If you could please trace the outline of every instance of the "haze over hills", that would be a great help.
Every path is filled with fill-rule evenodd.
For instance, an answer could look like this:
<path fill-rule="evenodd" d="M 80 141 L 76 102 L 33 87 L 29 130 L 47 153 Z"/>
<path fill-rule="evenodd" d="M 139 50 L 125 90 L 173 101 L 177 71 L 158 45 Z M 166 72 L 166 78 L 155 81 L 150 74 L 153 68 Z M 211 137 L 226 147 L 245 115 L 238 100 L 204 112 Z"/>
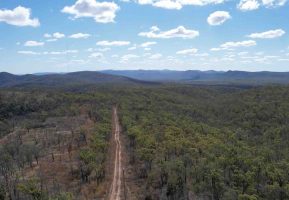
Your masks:
<path fill-rule="evenodd" d="M 269 72 L 265 71 L 259 72 L 234 71 L 212 71 L 214 70 L 206 71 L 192 70 L 184 71 L 162 70 L 107 70 L 101 72 L 103 73 L 125 76 L 136 79 L 150 81 L 168 81 L 190 83 L 207 83 L 218 84 L 223 83 L 228 84 L 232 83 L 253 84 L 268 84 L 272 83 L 279 84 L 285 84 L 289 83 L 289 72 Z"/>
<path fill-rule="evenodd" d="M 83 72 L 62 73 L 46 73 L 42 75 L 38 74 L 16 75 L 5 72 L 0 73 L 0 87 L 26 86 L 30 85 L 34 86 L 60 86 L 93 84 L 107 84 L 111 83 L 124 84 L 130 84 L 145 83 L 144 81 L 136 80 L 126 77 L 115 75 L 106 74 L 98 72 L 82 71 Z"/>
<path fill-rule="evenodd" d="M 278 84 L 289 84 L 289 72 L 257 72 L 235 71 L 229 71 L 225 72 L 221 71 L 202 71 L 194 70 L 184 71 L 162 70 L 106 70 L 104 71 L 87 71 L 67 73 L 42 73 L 22 75 L 16 75 L 4 72 L 0 73 L 0 87 L 26 86 L 30 85 L 41 86 L 66 86 L 70 85 L 93 84 L 145 84 L 159 82 L 174 82 L 190 84 L 208 84 L 215 85 L 224 84 L 228 85 L 232 84 L 249 85 Z"/>

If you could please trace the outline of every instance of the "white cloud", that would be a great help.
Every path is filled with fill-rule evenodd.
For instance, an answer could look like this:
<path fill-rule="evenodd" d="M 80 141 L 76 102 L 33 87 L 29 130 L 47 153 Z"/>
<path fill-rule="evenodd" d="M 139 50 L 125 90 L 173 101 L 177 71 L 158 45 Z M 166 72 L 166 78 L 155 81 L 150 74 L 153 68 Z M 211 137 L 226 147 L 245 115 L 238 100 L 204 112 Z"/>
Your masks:
<path fill-rule="evenodd" d="M 245 41 L 229 42 L 223 43 L 225 44 L 220 45 L 220 47 L 215 48 L 211 48 L 210 51 L 216 51 L 227 50 L 231 50 L 235 48 L 242 47 L 249 47 L 257 45 L 256 41 L 252 40 L 245 40 Z"/>
<path fill-rule="evenodd" d="M 73 34 L 69 36 L 69 38 L 78 39 L 86 39 L 90 37 L 92 35 L 85 33 L 75 33 L 77 34 Z"/>
<path fill-rule="evenodd" d="M 130 51 L 135 50 L 138 48 L 143 48 L 143 50 L 148 51 L 152 49 L 150 47 L 158 43 L 156 42 L 152 41 L 154 42 L 146 42 L 139 44 L 140 45 L 135 44 L 127 49 Z"/>
<path fill-rule="evenodd" d="M 211 48 L 210 51 L 221 51 L 223 49 L 219 48 Z"/>
<path fill-rule="evenodd" d="M 21 54 L 32 55 L 60 55 L 73 54 L 78 53 L 78 50 L 67 50 L 63 51 L 48 51 L 42 52 L 26 51 L 18 51 L 17 53 Z"/>
<path fill-rule="evenodd" d="M 57 32 L 55 34 L 54 32 L 52 36 L 57 39 L 60 39 L 65 37 L 65 34 Z"/>
<path fill-rule="evenodd" d="M 18 51 L 17 53 L 21 54 L 30 55 L 39 55 L 40 53 L 32 51 Z"/>
<path fill-rule="evenodd" d="M 25 46 L 29 47 L 42 46 L 44 45 L 44 42 L 30 41 L 26 41 L 24 45 Z"/>
<path fill-rule="evenodd" d="M 225 0 L 179 0 L 182 4 L 183 5 L 190 5 L 199 6 L 203 6 L 211 4 L 220 4 L 225 2 Z"/>
<path fill-rule="evenodd" d="M 101 52 L 105 52 L 111 50 L 111 48 L 107 47 L 103 47 L 105 48 L 89 48 L 85 51 L 92 52 L 97 52 L 95 51 Z"/>
<path fill-rule="evenodd" d="M 220 47 L 223 49 L 229 49 L 239 47 L 248 47 L 255 46 L 257 43 L 253 40 L 248 40 L 244 41 L 232 42 L 227 42 L 221 45 Z"/>
<path fill-rule="evenodd" d="M 139 33 L 139 37 L 140 36 L 151 38 L 159 38 L 163 39 L 176 38 L 191 39 L 196 37 L 199 36 L 199 32 L 195 30 L 189 30 L 182 26 L 177 27 L 177 28 L 166 31 L 160 31 L 160 29 L 156 26 L 152 26 L 154 27 L 151 27 L 149 32 L 143 32 Z"/>
<path fill-rule="evenodd" d="M 127 61 L 132 59 L 139 58 L 139 56 L 134 54 L 127 54 L 121 57 L 121 62 L 127 62 Z"/>
<path fill-rule="evenodd" d="M 58 51 L 44 52 L 41 54 L 46 55 L 60 55 L 73 54 L 78 53 L 78 50 L 66 50 L 64 51 Z"/>
<path fill-rule="evenodd" d="M 43 36 L 46 38 L 51 38 L 53 36 L 51 34 L 45 33 Z"/>
<path fill-rule="evenodd" d="M 50 38 L 52 39 L 47 39 L 46 42 L 54 42 L 58 40 L 55 38 Z"/>
<path fill-rule="evenodd" d="M 190 49 L 186 49 L 182 50 L 176 52 L 176 54 L 185 55 L 189 55 L 187 54 L 191 55 L 194 54 L 198 52 L 198 49 L 194 48 Z"/>
<path fill-rule="evenodd" d="M 283 6 L 286 4 L 287 0 L 241 0 L 237 6 L 240 10 L 245 11 L 255 10 L 259 8 L 261 6 L 263 6 L 267 8 L 271 8 Z"/>
<path fill-rule="evenodd" d="M 99 46 L 125 46 L 130 45 L 130 42 L 128 41 L 98 41 L 96 44 Z"/>
<path fill-rule="evenodd" d="M 157 44 L 156 42 L 145 42 L 141 44 L 140 43 L 140 47 L 146 48 L 147 47 Z"/>
<path fill-rule="evenodd" d="M 31 9 L 20 6 L 19 6 L 12 10 L 8 10 L 4 9 L 5 10 L 0 10 L 0 22 L 4 22 L 11 25 L 20 26 L 29 26 L 36 27 L 40 26 L 40 23 L 38 19 L 36 18 L 31 19 Z"/>
<path fill-rule="evenodd" d="M 207 17 L 207 21 L 210 25 L 214 25 L 214 26 L 223 24 L 226 21 L 232 17 L 230 16 L 229 12 L 223 11 L 217 11 L 209 15 L 208 19 Z"/>
<path fill-rule="evenodd" d="M 177 1 L 167 0 L 160 0 L 155 2 L 154 1 L 153 6 L 167 9 L 175 9 L 180 10 L 182 8 L 182 4 L 181 3 Z"/>
<path fill-rule="evenodd" d="M 277 29 L 275 30 L 271 30 L 264 32 L 257 33 L 253 33 L 249 35 L 248 36 L 248 37 L 253 38 L 266 39 L 270 39 L 280 37 L 284 35 L 285 33 L 285 31 L 281 29 Z"/>
<path fill-rule="evenodd" d="M 62 12 L 65 13 L 73 15 L 75 19 L 76 18 L 87 17 L 94 18 L 95 21 L 101 23 L 107 23 L 114 22 L 114 18 L 116 17 L 116 13 L 119 9 L 119 6 L 113 2 L 98 2 L 95 0 L 77 0 L 75 4 L 71 6 L 67 6 L 62 9 Z"/>
<path fill-rule="evenodd" d="M 258 9 L 260 5 L 258 1 L 256 0 L 241 0 L 238 5 L 237 7 L 242 11 L 249 11 Z"/>
<path fill-rule="evenodd" d="M 158 53 L 156 54 L 154 54 L 149 57 L 151 59 L 160 59 L 162 56 L 162 54 Z"/>
<path fill-rule="evenodd" d="M 59 40 L 57 39 L 65 38 L 65 34 L 58 32 L 54 32 L 56 33 L 48 34 L 50 33 L 45 33 L 44 36 L 45 38 L 49 38 L 45 41 L 49 42 L 53 42 Z"/>
<path fill-rule="evenodd" d="M 224 2 L 226 0 L 137 0 L 138 3 L 142 5 L 150 5 L 166 9 L 175 9 L 179 10 L 180 9 L 184 6 L 187 5 L 200 6 L 204 6 L 210 4 L 219 4 Z"/>
<path fill-rule="evenodd" d="M 263 5 L 267 7 L 276 7 L 286 5 L 284 4 L 288 1 L 286 0 L 262 0 Z"/>

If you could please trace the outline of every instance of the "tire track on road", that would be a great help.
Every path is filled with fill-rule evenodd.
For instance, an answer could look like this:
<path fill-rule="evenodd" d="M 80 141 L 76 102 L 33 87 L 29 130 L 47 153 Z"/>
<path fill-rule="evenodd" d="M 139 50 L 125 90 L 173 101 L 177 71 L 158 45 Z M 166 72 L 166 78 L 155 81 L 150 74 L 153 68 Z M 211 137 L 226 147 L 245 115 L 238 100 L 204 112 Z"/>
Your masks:
<path fill-rule="evenodd" d="M 114 167 L 113 174 L 113 178 L 111 186 L 109 195 L 108 200 L 121 200 L 121 189 L 123 184 L 122 181 L 122 148 L 120 138 L 120 128 L 118 116 L 116 107 L 114 107 L 113 110 L 113 118 L 114 128 L 113 133 L 114 137 L 115 149 Z"/>

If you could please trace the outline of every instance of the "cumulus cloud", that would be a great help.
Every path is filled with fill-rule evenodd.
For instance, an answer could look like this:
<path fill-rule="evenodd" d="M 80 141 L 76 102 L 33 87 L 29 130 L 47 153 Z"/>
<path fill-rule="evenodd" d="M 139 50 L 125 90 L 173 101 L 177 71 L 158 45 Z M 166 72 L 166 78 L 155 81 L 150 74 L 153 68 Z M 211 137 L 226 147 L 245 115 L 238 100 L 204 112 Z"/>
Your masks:
<path fill-rule="evenodd" d="M 39 55 L 40 53 L 39 52 L 29 51 L 18 51 L 17 53 L 21 54 L 30 55 Z"/>
<path fill-rule="evenodd" d="M 25 46 L 29 47 L 42 46 L 44 45 L 44 42 L 32 41 L 26 41 L 24 45 Z"/>
<path fill-rule="evenodd" d="M 134 54 L 127 54 L 123 56 L 122 56 L 120 61 L 122 62 L 126 62 L 132 59 L 139 58 L 139 56 Z"/>
<path fill-rule="evenodd" d="M 51 34 L 45 33 L 43 36 L 46 38 L 51 38 L 52 37 Z"/>
<path fill-rule="evenodd" d="M 282 6 L 286 4 L 287 0 L 241 0 L 238 5 L 237 7 L 241 10 L 244 11 L 256 10 L 257 9 L 261 6 L 263 6 L 267 8 L 277 7 Z"/>
<path fill-rule="evenodd" d="M 116 13 L 119 9 L 119 7 L 116 3 L 112 2 L 98 2 L 95 0 L 77 0 L 75 4 L 71 6 L 67 6 L 62 9 L 62 12 L 65 13 L 73 15 L 75 19 L 76 18 L 87 17 L 94 18 L 95 21 L 99 23 L 107 23 L 114 22 L 115 16 L 116 18 Z"/>
<path fill-rule="evenodd" d="M 258 1 L 256 0 L 241 0 L 238 5 L 237 7 L 242 11 L 249 11 L 258 9 L 260 5 Z"/>
<path fill-rule="evenodd" d="M 219 4 L 224 2 L 226 0 L 137 0 L 138 3 L 142 5 L 153 5 L 151 6 L 167 9 L 175 9 L 179 10 L 180 9 L 184 6 L 187 5 L 200 6 L 204 6 L 210 4 Z"/>
<path fill-rule="evenodd" d="M 182 8 L 182 4 L 180 2 L 169 0 L 159 0 L 161 1 L 157 1 L 153 3 L 153 6 L 167 9 L 175 9 L 180 10 Z"/>
<path fill-rule="evenodd" d="M 5 10 L 0 10 L 0 22 L 4 22 L 11 25 L 20 26 L 29 26 L 36 27 L 40 26 L 40 23 L 38 19 L 36 18 L 31 18 L 31 9 L 20 6 L 19 6 L 12 10 L 3 9 Z"/>
<path fill-rule="evenodd" d="M 78 53 L 78 50 L 67 50 L 63 51 L 47 51 L 43 52 L 27 51 L 18 51 L 17 53 L 21 54 L 32 55 L 60 55 L 73 54 Z"/>
<path fill-rule="evenodd" d="M 198 49 L 194 48 L 190 49 L 186 49 L 182 50 L 176 52 L 176 54 L 185 55 L 190 55 L 194 54 L 198 52 Z"/>
<path fill-rule="evenodd" d="M 60 55 L 73 54 L 78 53 L 78 50 L 66 50 L 64 51 L 56 51 L 44 52 L 41 54 L 46 55 Z"/>
<path fill-rule="evenodd" d="M 141 44 L 140 43 L 140 47 L 146 48 L 147 47 L 157 44 L 156 42 L 145 42 Z"/>
<path fill-rule="evenodd" d="M 99 46 L 125 46 L 130 45 L 130 42 L 128 41 L 98 41 L 96 44 Z"/>
<path fill-rule="evenodd" d="M 210 25 L 214 25 L 214 26 L 223 24 L 226 21 L 232 17 L 230 16 L 229 12 L 223 11 L 217 11 L 209 15 L 208 19 L 207 17 L 207 21 Z"/>
<path fill-rule="evenodd" d="M 214 51 L 229 50 L 234 49 L 240 47 L 249 47 L 257 45 L 256 41 L 252 40 L 246 40 L 244 41 L 231 42 L 227 42 L 225 43 L 220 45 L 220 47 L 215 48 L 211 48 L 210 51 Z"/>
<path fill-rule="evenodd" d="M 210 51 L 221 51 L 223 49 L 219 48 L 211 48 Z"/>
<path fill-rule="evenodd" d="M 275 29 L 277 30 L 271 30 L 263 32 L 257 33 L 253 33 L 249 35 L 247 36 L 251 38 L 266 39 L 270 39 L 279 37 L 283 36 L 286 32 L 284 30 L 280 29 Z"/>
<path fill-rule="evenodd" d="M 53 37 L 59 39 L 66 37 L 65 36 L 65 34 L 57 32 L 55 33 L 53 33 Z"/>
<path fill-rule="evenodd" d="M 65 38 L 65 34 L 58 32 L 54 32 L 56 33 L 48 34 L 50 33 L 45 33 L 44 36 L 45 38 L 49 38 L 45 41 L 49 42 L 53 42 L 59 40 L 57 39 Z"/>
<path fill-rule="evenodd" d="M 255 46 L 257 43 L 253 40 L 248 40 L 244 41 L 232 42 L 227 42 L 221 45 L 220 47 L 223 49 L 230 49 L 240 47 L 248 47 Z"/>
<path fill-rule="evenodd" d="M 199 36 L 199 31 L 186 29 L 184 26 L 180 26 L 174 29 L 173 29 L 166 31 L 160 31 L 160 29 L 156 26 L 152 26 L 154 27 L 151 27 L 149 32 L 143 32 L 139 33 L 139 37 L 140 36 L 151 38 L 159 38 L 163 39 L 176 38 L 191 39 L 196 37 Z"/>
<path fill-rule="evenodd" d="M 46 42 L 54 42 L 58 40 L 55 38 L 50 38 L 52 39 L 47 39 Z"/>
<path fill-rule="evenodd" d="M 77 34 L 73 34 L 69 36 L 69 38 L 78 39 L 86 39 L 90 37 L 92 35 L 85 33 L 75 33 Z"/>
<path fill-rule="evenodd" d="M 263 5 L 267 7 L 276 7 L 286 5 L 284 4 L 288 1 L 286 0 L 262 0 Z"/>

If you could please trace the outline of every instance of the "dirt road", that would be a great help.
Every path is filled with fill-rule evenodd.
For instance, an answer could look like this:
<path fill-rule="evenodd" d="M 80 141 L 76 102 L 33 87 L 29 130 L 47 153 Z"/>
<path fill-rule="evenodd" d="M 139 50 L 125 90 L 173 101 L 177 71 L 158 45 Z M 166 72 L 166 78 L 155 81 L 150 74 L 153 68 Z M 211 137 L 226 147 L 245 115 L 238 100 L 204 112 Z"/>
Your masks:
<path fill-rule="evenodd" d="M 112 181 L 108 198 L 108 200 L 122 200 L 122 196 L 123 186 L 122 175 L 123 171 L 122 167 L 122 149 L 120 137 L 120 128 L 118 116 L 117 112 L 117 108 L 114 107 L 113 110 L 113 118 L 114 128 L 113 132 L 114 136 L 115 148 L 114 157 L 115 155 L 114 162 L 113 173 L 113 177 Z"/>

